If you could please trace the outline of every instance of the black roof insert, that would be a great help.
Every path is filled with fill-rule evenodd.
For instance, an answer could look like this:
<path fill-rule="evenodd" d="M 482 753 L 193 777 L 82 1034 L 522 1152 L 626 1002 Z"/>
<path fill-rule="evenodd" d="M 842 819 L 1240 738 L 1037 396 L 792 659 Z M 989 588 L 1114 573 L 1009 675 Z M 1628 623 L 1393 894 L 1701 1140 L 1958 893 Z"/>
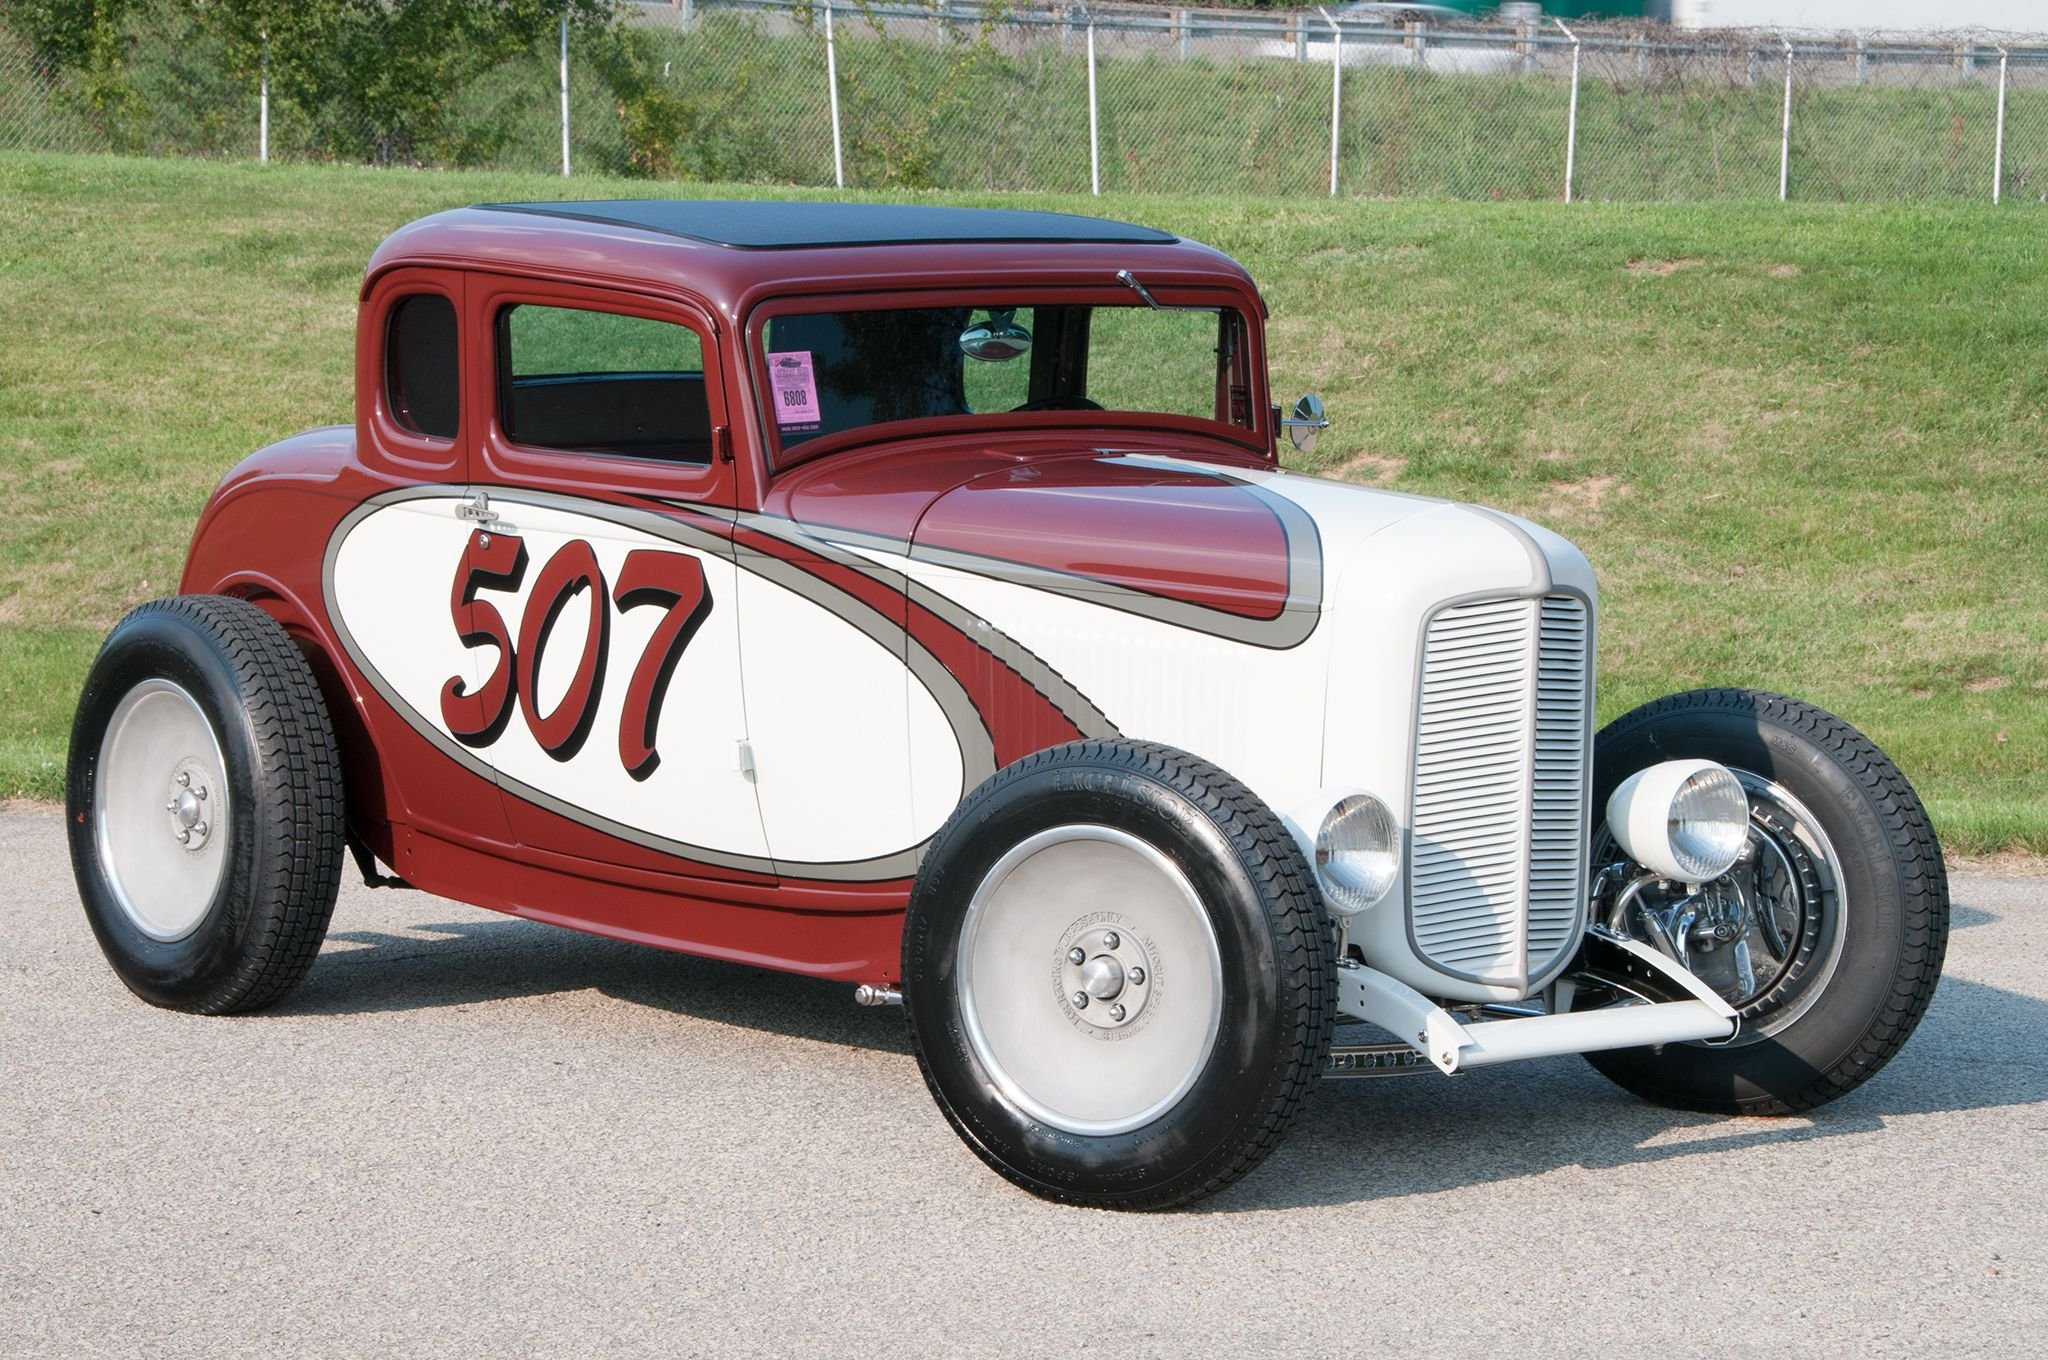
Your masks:
<path fill-rule="evenodd" d="M 1071 214 L 1025 210 L 834 202 L 779 202 L 641 199 L 625 200 L 477 204 L 480 209 L 556 217 L 638 229 L 743 249 L 785 249 L 856 245 L 968 243 L 1051 243 L 1170 244 L 1179 238 L 1151 228 Z"/>

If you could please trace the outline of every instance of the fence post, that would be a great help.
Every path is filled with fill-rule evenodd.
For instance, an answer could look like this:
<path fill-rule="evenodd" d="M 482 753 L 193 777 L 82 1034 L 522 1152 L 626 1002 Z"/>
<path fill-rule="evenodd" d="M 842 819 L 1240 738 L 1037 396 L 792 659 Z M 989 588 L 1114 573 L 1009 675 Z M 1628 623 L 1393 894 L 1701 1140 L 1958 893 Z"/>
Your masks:
<path fill-rule="evenodd" d="M 1405 25 L 1408 36 L 1406 40 L 1410 50 L 1410 64 L 1419 67 L 1427 66 L 1426 50 L 1427 40 L 1424 21 L 1418 20 L 1411 20 Z"/>
<path fill-rule="evenodd" d="M 835 187 L 844 190 L 844 178 L 840 107 L 836 73 L 836 51 L 833 16 L 833 4 L 827 0 L 824 6 L 828 86 L 828 99 L 832 131 Z"/>
<path fill-rule="evenodd" d="M 1341 28 L 1324 7 L 1318 5 L 1318 12 L 1329 26 L 1332 33 L 1332 93 L 1331 136 L 1329 166 L 1329 195 L 1334 198 L 1338 195 L 1341 109 L 1341 77 L 1342 35 Z"/>
<path fill-rule="evenodd" d="M 1965 42 L 1959 46 L 1959 83 L 1973 83 L 1976 75 L 1976 50 L 1974 42 Z"/>
<path fill-rule="evenodd" d="M 685 31 L 693 27 L 696 7 L 695 0 L 671 0 L 671 6 L 679 11 L 679 27 Z"/>
<path fill-rule="evenodd" d="M 1568 121 L 1567 152 L 1564 186 L 1564 202 L 1570 204 L 1574 198 L 1575 159 L 1581 48 L 1580 41 L 1562 20 L 1553 18 L 1572 44 L 1571 78 Z"/>
<path fill-rule="evenodd" d="M 263 33 L 259 67 L 260 72 L 259 91 L 259 163 L 268 163 L 269 156 L 268 41 L 267 32 Z M 2001 87 L 2001 110 L 2003 92 Z"/>
<path fill-rule="evenodd" d="M 1191 61 L 1192 12 L 1185 9 L 1178 11 L 1180 61 L 1185 62 Z"/>
<path fill-rule="evenodd" d="M 569 77 L 568 54 L 568 21 L 566 12 L 560 22 L 560 50 L 559 73 L 561 151 L 562 174 L 565 178 L 571 175 L 570 146 Z"/>
<path fill-rule="evenodd" d="M 1295 41 L 1295 59 L 1300 63 L 1306 63 L 1308 58 L 1307 47 L 1307 27 L 1305 17 L 1297 20 L 1294 33 Z"/>
<path fill-rule="evenodd" d="M 1993 204 L 1997 205 L 2001 202 L 2003 149 L 2005 134 L 2008 50 L 2000 46 L 1999 79 L 1997 103 L 1994 163 Z"/>
<path fill-rule="evenodd" d="M 1789 133 L 1791 113 L 1794 49 L 1788 40 L 1780 40 L 1784 43 L 1785 61 L 1785 77 L 1781 137 L 1780 202 L 1788 202 L 1789 180 Z"/>
<path fill-rule="evenodd" d="M 1858 34 L 1856 42 L 1855 67 L 1855 83 L 1859 88 L 1868 84 L 1869 60 L 1867 41 L 1864 35 Z"/>
<path fill-rule="evenodd" d="M 1091 176 L 1091 192 L 1096 196 L 1100 195 L 1099 125 L 1095 39 L 1095 24 L 1091 14 L 1087 25 L 1086 40 Z"/>

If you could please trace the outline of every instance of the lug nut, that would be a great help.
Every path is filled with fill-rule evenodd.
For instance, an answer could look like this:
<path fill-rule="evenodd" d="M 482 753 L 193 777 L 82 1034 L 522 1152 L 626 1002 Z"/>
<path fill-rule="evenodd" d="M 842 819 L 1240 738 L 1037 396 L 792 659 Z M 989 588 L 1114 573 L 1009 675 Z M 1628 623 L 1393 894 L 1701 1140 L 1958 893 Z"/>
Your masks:
<path fill-rule="evenodd" d="M 1133 985 L 1143 985 L 1146 975 L 1144 968 L 1140 966 L 1134 966 L 1127 972 L 1127 979 Z"/>
<path fill-rule="evenodd" d="M 177 833 L 177 839 L 180 844 L 188 844 L 191 838 L 191 832 L 182 830 Z"/>
<path fill-rule="evenodd" d="M 191 778 L 189 773 L 181 771 L 176 776 L 176 783 L 181 787 L 189 787 L 191 783 Z"/>
<path fill-rule="evenodd" d="M 199 786 L 194 789 L 194 795 L 197 800 L 204 801 L 207 797 L 207 790 L 205 786 Z"/>
<path fill-rule="evenodd" d="M 1104 939 L 1104 947 L 1110 950 L 1114 950 L 1120 947 L 1120 937 L 1116 932 L 1112 931 L 1106 933 Z"/>
<path fill-rule="evenodd" d="M 206 823 L 202 821 L 195 824 L 192 830 L 195 835 L 202 837 L 206 836 L 208 832 L 208 827 Z"/>
<path fill-rule="evenodd" d="M 1120 1022 L 1125 1019 L 1127 1013 L 1125 1007 L 1120 1004 L 1113 1004 L 1110 1008 L 1110 1015 L 1112 1020 Z"/>
<path fill-rule="evenodd" d="M 1069 950 L 1067 956 L 1068 960 L 1071 964 L 1078 965 L 1082 964 L 1086 958 L 1085 951 L 1077 945 Z"/>
<path fill-rule="evenodd" d="M 177 811 L 178 805 L 176 800 L 170 800 L 165 805 L 166 812 L 174 813 Z"/>
<path fill-rule="evenodd" d="M 1078 990 L 1071 995 L 1071 1002 L 1076 1009 L 1086 1009 L 1090 999 L 1088 993 Z"/>

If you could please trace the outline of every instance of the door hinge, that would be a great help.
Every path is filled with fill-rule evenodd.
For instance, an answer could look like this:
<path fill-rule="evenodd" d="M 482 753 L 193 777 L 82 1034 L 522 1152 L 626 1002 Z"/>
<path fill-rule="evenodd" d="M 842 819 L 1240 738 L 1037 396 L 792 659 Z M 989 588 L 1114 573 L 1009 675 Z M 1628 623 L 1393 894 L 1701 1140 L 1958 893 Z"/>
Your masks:
<path fill-rule="evenodd" d="M 756 774 L 755 758 L 751 742 L 743 739 L 736 743 L 736 768 L 748 781 L 754 781 Z"/>
<path fill-rule="evenodd" d="M 718 461 L 731 464 L 734 460 L 730 426 L 721 424 L 713 427 L 712 431 L 714 451 Z"/>

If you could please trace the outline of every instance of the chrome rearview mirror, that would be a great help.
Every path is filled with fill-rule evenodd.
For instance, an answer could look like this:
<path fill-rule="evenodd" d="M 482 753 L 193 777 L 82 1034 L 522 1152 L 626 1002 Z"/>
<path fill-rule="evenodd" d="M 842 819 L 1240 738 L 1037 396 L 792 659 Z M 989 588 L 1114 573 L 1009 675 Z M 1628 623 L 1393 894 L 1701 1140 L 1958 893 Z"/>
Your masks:
<path fill-rule="evenodd" d="M 966 357 L 983 362 L 1001 362 L 1014 359 L 1029 352 L 1032 340 L 1030 332 L 1014 321 L 1014 309 L 990 310 L 988 321 L 969 326 L 958 338 L 959 348 Z"/>
<path fill-rule="evenodd" d="M 1295 447 L 1304 453 L 1313 451 L 1321 431 L 1330 427 L 1322 400 L 1314 394 L 1303 395 L 1295 407 L 1292 416 L 1281 421 Z"/>

